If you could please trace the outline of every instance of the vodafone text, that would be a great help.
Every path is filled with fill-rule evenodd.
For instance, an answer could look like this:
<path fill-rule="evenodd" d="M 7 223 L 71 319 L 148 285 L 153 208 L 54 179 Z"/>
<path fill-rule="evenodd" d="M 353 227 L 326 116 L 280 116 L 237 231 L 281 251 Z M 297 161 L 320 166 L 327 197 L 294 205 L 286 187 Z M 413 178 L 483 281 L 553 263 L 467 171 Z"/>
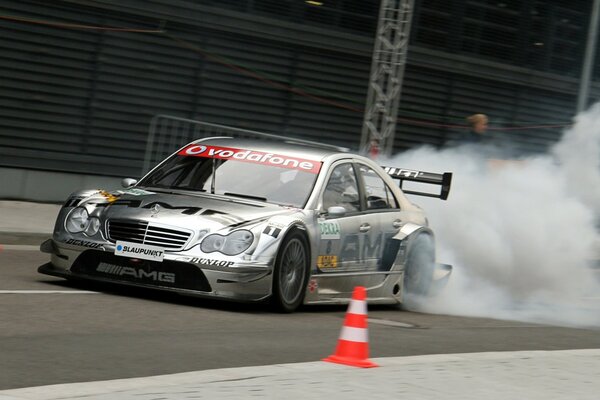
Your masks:
<path fill-rule="evenodd" d="M 177 153 L 180 155 L 222 159 L 232 159 L 247 162 L 270 165 L 291 169 L 297 169 L 312 173 L 318 173 L 322 164 L 318 162 L 289 156 L 235 148 L 199 145 L 191 145 Z"/>

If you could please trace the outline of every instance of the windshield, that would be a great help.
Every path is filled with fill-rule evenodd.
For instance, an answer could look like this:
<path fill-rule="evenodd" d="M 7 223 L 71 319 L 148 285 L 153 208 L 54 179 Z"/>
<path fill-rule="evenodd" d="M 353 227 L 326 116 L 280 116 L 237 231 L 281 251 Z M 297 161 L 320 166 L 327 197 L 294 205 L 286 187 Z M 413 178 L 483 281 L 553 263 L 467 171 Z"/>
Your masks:
<path fill-rule="evenodd" d="M 197 145 L 191 145 L 181 151 L 139 182 L 139 186 L 162 188 L 190 190 L 251 199 L 302 208 L 308 199 L 314 185 L 320 166 L 319 162 L 274 154 L 239 149 Z"/>

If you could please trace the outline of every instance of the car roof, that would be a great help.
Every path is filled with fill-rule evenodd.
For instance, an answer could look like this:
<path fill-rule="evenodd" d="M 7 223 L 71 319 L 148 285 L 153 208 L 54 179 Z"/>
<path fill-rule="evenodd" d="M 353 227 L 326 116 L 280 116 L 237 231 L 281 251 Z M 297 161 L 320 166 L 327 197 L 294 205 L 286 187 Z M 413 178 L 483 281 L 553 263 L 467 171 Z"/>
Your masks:
<path fill-rule="evenodd" d="M 259 139 L 228 137 L 210 137 L 194 141 L 194 143 L 201 143 L 205 145 L 236 148 L 247 150 L 284 154 L 301 158 L 305 158 L 320 161 L 331 155 L 342 154 L 352 155 L 348 149 L 341 147 L 309 141 L 290 138 L 288 139 L 283 137 L 275 139 Z"/>

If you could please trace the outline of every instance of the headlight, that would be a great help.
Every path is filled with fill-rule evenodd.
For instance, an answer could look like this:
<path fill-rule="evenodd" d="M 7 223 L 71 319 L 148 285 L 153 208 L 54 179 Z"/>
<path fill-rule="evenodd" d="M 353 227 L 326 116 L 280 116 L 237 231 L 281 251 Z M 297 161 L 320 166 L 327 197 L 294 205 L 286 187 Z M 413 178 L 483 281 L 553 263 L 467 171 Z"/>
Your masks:
<path fill-rule="evenodd" d="M 86 235 L 91 236 L 95 235 L 98 231 L 100 227 L 100 221 L 99 219 L 95 217 L 91 217 L 89 220 L 88 225 L 84 232 Z"/>
<path fill-rule="evenodd" d="M 67 218 L 66 223 L 66 228 L 68 232 L 73 233 L 78 233 L 83 232 L 87 228 L 89 220 L 89 215 L 87 211 L 84 207 L 77 207 L 71 211 Z"/>
<path fill-rule="evenodd" d="M 245 230 L 237 230 L 225 236 L 218 234 L 209 235 L 204 238 L 201 244 L 201 250 L 206 253 L 209 253 L 217 251 L 226 255 L 237 255 L 248 249 L 252 243 L 254 238 L 252 232 Z"/>
<path fill-rule="evenodd" d="M 77 207 L 71 211 L 67 218 L 66 223 L 66 228 L 68 232 L 73 233 L 79 233 L 84 232 L 86 235 L 91 236 L 95 235 L 98 231 L 100 227 L 100 220 L 96 217 L 90 217 L 88 211 L 83 207 Z"/>

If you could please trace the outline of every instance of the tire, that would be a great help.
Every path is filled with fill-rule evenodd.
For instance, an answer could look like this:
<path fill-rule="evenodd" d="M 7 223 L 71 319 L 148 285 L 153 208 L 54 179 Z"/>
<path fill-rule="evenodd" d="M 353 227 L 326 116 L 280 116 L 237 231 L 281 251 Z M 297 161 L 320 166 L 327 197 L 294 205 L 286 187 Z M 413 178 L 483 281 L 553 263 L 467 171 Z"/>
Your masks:
<path fill-rule="evenodd" d="M 404 279 L 404 294 L 409 297 L 414 296 L 424 297 L 429 294 L 432 286 L 435 263 L 435 255 L 433 239 L 430 235 L 425 234 L 421 234 L 415 238 L 410 248 L 407 258 Z"/>
<path fill-rule="evenodd" d="M 294 230 L 284 238 L 277 257 L 274 269 L 272 304 L 279 311 L 289 313 L 295 311 L 303 302 L 309 276 L 309 269 L 310 259 L 306 237 L 299 230 Z"/>

